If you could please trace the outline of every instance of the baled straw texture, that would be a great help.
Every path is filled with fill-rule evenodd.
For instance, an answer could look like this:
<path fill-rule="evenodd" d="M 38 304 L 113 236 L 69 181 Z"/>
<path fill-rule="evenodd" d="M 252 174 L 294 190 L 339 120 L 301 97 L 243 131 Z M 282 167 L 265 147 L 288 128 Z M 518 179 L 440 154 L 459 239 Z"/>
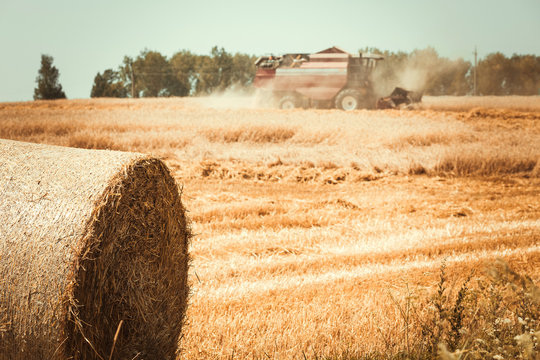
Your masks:
<path fill-rule="evenodd" d="M 93 151 L 0 140 L 0 359 L 110 359 L 144 359 L 169 359 L 175 357 L 185 313 L 188 293 L 187 279 L 189 230 L 177 186 L 165 165 L 159 160 L 138 154 L 107 151 Z"/>

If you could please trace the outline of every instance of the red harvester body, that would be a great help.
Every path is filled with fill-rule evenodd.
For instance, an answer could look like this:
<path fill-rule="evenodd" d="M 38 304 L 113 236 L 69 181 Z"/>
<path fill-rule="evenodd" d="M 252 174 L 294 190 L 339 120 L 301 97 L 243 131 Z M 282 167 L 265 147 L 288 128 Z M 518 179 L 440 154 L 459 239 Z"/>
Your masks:
<path fill-rule="evenodd" d="M 391 109 L 420 102 L 422 97 L 421 93 L 406 90 L 398 87 L 387 97 L 376 99 L 371 80 L 371 74 L 375 68 L 378 61 L 383 59 L 381 55 L 369 54 L 363 54 L 353 55 L 337 47 L 332 47 L 313 54 L 287 54 L 280 56 L 266 56 L 258 58 L 255 64 L 257 69 L 254 81 L 254 86 L 262 91 L 266 98 L 277 104 L 279 108 L 288 109 L 299 107 L 337 108 L 345 110 L 352 110 L 363 108 Z"/>

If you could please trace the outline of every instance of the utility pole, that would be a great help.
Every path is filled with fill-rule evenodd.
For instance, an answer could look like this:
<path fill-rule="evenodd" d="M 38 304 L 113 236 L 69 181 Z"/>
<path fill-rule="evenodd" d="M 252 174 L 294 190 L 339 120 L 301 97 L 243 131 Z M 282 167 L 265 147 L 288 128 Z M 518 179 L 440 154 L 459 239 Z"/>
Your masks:
<path fill-rule="evenodd" d="M 473 86 L 473 96 L 477 96 L 477 49 L 475 45 L 474 58 L 474 72 L 473 77 L 474 75 Z"/>
<path fill-rule="evenodd" d="M 135 82 L 133 68 L 133 63 L 130 63 L 131 77 L 131 90 L 132 98 L 135 98 L 135 93 L 134 80 Z"/>

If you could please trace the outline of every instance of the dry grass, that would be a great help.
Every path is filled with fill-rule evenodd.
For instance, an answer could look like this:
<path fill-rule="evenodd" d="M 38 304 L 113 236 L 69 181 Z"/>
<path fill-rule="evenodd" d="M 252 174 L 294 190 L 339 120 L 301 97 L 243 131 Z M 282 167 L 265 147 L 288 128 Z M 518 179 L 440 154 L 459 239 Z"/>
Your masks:
<path fill-rule="evenodd" d="M 266 358 L 301 358 L 304 351 L 309 357 L 348 354 L 357 355 L 375 352 L 393 354 L 404 348 L 403 320 L 387 291 L 405 292 L 405 284 L 422 289 L 434 289 L 441 263 L 446 260 L 454 279 L 463 280 L 474 268 L 480 277 L 492 260 L 500 257 L 538 279 L 540 260 L 540 208 L 537 203 L 539 180 L 511 179 L 500 181 L 414 177 L 398 177 L 365 183 L 348 183 L 338 186 L 283 184 L 246 184 L 199 181 L 190 186 L 197 191 L 189 205 L 196 213 L 195 231 L 199 234 L 191 249 L 195 260 L 193 278 L 195 291 L 188 313 L 189 324 L 185 343 L 186 357 L 225 358 L 235 353 L 238 358 Z M 225 197 L 233 210 L 243 205 L 246 213 L 225 214 L 216 227 L 211 220 L 214 210 L 222 209 Z M 310 228 L 298 223 L 298 219 L 309 222 L 315 220 Z M 265 211 L 259 217 L 261 202 L 266 203 Z M 253 219 L 246 215 L 253 210 Z"/>
<path fill-rule="evenodd" d="M 187 331 L 181 344 L 184 359 L 257 359 L 352 358 L 378 354 L 382 359 L 401 353 L 419 332 L 412 324 L 407 324 L 394 300 L 411 288 L 421 294 L 436 291 L 441 263 L 446 260 L 448 277 L 460 285 L 473 269 L 480 278 L 484 269 L 497 258 L 504 258 L 513 268 L 540 279 L 540 207 L 538 202 L 540 179 L 540 131 L 538 98 L 530 97 L 528 107 L 496 106 L 478 110 L 479 104 L 452 98 L 452 106 L 408 111 L 283 111 L 251 108 L 219 109 L 204 107 L 204 101 L 196 99 L 63 101 L 48 103 L 0 104 L 0 136 L 55 144 L 135 150 L 162 155 L 184 187 L 185 200 L 196 235 L 192 243 L 193 268 L 190 275 L 193 292 L 189 305 Z"/>
<path fill-rule="evenodd" d="M 288 112 L 264 109 L 216 109 L 202 107 L 199 99 L 134 100 L 88 100 L 27 103 L 10 103 L 0 105 L 0 137 L 84 148 L 109 149 L 150 152 L 169 159 L 182 178 L 245 179 L 275 181 L 285 180 L 301 182 L 337 183 L 345 181 L 362 181 L 389 175 L 425 174 L 434 175 L 494 175 L 524 173 L 535 177 L 538 172 L 536 165 L 540 156 L 540 130 L 538 113 L 528 113 L 475 109 L 463 113 L 432 111 L 360 111 L 352 113 L 333 111 L 300 110 Z"/>

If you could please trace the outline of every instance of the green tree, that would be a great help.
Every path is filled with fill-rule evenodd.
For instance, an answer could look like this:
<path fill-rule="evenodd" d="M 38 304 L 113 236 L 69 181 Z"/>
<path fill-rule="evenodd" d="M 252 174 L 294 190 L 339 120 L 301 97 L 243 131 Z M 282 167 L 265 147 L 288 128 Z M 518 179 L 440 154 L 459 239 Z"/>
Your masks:
<path fill-rule="evenodd" d="M 252 83 L 255 75 L 256 69 L 255 64 L 256 57 L 244 54 L 237 53 L 232 57 L 231 70 L 231 74 L 230 79 L 231 85 L 243 88 L 248 88 Z"/>
<path fill-rule="evenodd" d="M 212 59 L 215 65 L 216 71 L 216 88 L 219 90 L 224 90 L 231 85 L 232 72 L 233 62 L 232 56 L 226 52 L 224 48 L 217 49 L 219 47 L 215 46 L 211 50 Z"/>
<path fill-rule="evenodd" d="M 516 95 L 537 95 L 540 88 L 540 57 L 532 55 L 513 55 L 508 61 L 508 65 L 505 85 L 508 93 Z"/>
<path fill-rule="evenodd" d="M 462 96 L 471 93 L 472 89 L 472 80 L 471 76 L 472 72 L 472 65 L 469 61 L 465 61 L 462 57 L 452 62 L 451 80 L 445 94 L 450 95 L 455 95 Z"/>
<path fill-rule="evenodd" d="M 196 67 L 198 75 L 196 80 L 195 89 L 195 95 L 207 94 L 211 93 L 216 86 L 217 80 L 217 70 L 214 62 L 212 58 L 206 55 L 198 57 Z"/>
<path fill-rule="evenodd" d="M 114 97 L 123 98 L 127 97 L 127 90 L 122 81 L 118 72 L 111 69 L 107 69 L 101 74 L 98 72 L 94 79 L 94 83 L 91 92 L 91 97 Z"/>
<path fill-rule="evenodd" d="M 133 67 L 134 59 L 128 56 L 125 56 L 122 64 L 119 68 L 118 72 L 120 80 L 124 85 L 127 93 L 133 98 L 139 98 L 141 90 L 140 82 L 138 78 L 135 74 Z"/>
<path fill-rule="evenodd" d="M 214 46 L 211 51 L 211 56 L 203 56 L 199 58 L 198 72 L 199 76 L 196 86 L 196 94 L 209 94 L 217 90 L 224 90 L 231 85 L 231 80 L 233 61 L 231 55 L 227 53 L 224 49 Z"/>
<path fill-rule="evenodd" d="M 139 85 L 142 92 L 142 96 L 147 97 L 170 96 L 170 92 L 168 86 L 171 82 L 172 72 L 167 60 L 160 52 L 144 50 L 133 63 L 133 71 L 137 79 Z"/>
<path fill-rule="evenodd" d="M 469 80 L 467 76 L 471 68 L 470 62 L 464 61 L 461 57 L 455 60 L 451 60 L 446 58 L 439 58 L 431 65 L 433 66 L 429 69 L 430 75 L 424 91 L 428 94 L 437 96 L 444 95 L 465 95 L 470 92 L 470 87 Z"/>
<path fill-rule="evenodd" d="M 487 57 L 478 62 L 478 90 L 481 95 L 508 95 L 507 87 L 506 85 L 509 67 L 509 60 L 501 53 L 497 52 L 486 56 Z"/>
<path fill-rule="evenodd" d="M 169 60 L 172 76 L 168 87 L 171 95 L 178 96 L 187 96 L 192 93 L 197 82 L 199 75 L 197 71 L 198 61 L 199 56 L 193 54 L 189 51 L 183 50 L 178 52 Z"/>
<path fill-rule="evenodd" d="M 62 99 L 66 97 L 61 85 L 58 80 L 59 76 L 59 72 L 57 68 L 52 65 L 53 61 L 53 57 L 48 55 L 42 54 L 41 57 L 41 66 L 38 72 L 38 75 L 36 79 L 37 86 L 34 90 L 34 100 L 39 100 Z"/>

